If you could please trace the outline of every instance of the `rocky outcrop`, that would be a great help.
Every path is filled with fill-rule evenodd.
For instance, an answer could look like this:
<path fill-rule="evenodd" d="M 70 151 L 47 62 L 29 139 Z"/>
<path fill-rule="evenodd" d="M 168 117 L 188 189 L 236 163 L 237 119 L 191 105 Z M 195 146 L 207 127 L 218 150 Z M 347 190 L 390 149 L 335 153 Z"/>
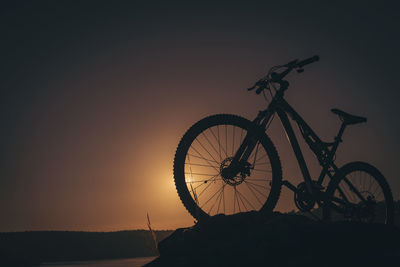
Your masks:
<path fill-rule="evenodd" d="M 315 221 L 300 215 L 294 215 L 274 213 L 266 217 L 254 212 L 249 212 L 229 216 L 221 215 L 214 216 L 191 227 L 178 229 L 171 235 L 159 243 L 160 257 L 147 265 L 147 267 L 168 266 L 308 266 L 400 266 L 400 230 L 393 226 L 347 222 L 324 223 Z"/>

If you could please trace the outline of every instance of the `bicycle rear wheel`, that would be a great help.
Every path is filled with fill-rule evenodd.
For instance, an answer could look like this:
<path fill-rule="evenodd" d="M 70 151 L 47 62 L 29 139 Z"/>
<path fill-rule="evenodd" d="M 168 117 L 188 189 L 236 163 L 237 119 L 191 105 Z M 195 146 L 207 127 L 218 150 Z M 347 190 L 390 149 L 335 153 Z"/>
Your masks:
<path fill-rule="evenodd" d="M 378 223 L 393 224 L 394 216 L 394 207 L 392 194 L 389 186 L 383 175 L 376 168 L 369 164 L 362 162 L 353 162 L 346 165 L 341 168 L 338 176 L 331 180 L 328 186 L 327 191 L 328 196 L 332 196 L 337 199 L 331 202 L 338 207 L 338 209 L 328 208 L 324 209 L 324 216 L 327 220 L 336 221 L 344 220 L 349 221 L 354 221 Z"/>
<path fill-rule="evenodd" d="M 200 220 L 206 217 L 222 213 L 228 215 L 252 210 L 261 211 L 272 211 L 279 197 L 281 186 L 281 166 L 278 154 L 272 142 L 264 132 L 258 134 L 259 138 L 254 149 L 248 160 L 248 172 L 239 173 L 231 179 L 224 178 L 221 173 L 232 161 L 234 155 L 250 129 L 255 127 L 250 121 L 241 117 L 233 115 L 222 114 L 208 117 L 199 121 L 190 128 L 181 139 L 174 158 L 174 178 L 177 191 L 183 204 L 193 217 Z"/>

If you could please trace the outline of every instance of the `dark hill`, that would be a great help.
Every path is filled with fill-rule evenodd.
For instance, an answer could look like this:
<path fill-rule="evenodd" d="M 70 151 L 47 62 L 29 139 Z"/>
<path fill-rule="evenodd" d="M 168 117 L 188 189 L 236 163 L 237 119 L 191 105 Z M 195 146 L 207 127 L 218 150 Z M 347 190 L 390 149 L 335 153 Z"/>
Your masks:
<path fill-rule="evenodd" d="M 0 266 L 29 266 L 43 262 L 72 261 L 123 258 L 153 256 L 157 255 L 151 233 L 146 230 L 134 230 L 130 231 L 104 232 L 82 232 L 60 231 L 41 231 L 19 232 L 0 233 Z M 157 239 L 162 240 L 173 231 L 156 231 Z"/>
<path fill-rule="evenodd" d="M 159 243 L 159 251 L 161 256 L 145 266 L 149 267 L 168 266 L 305 266 L 309 267 L 316 266 L 399 266 L 400 260 L 400 229 L 394 226 L 345 222 L 325 223 L 313 221 L 305 216 L 275 213 L 268 217 L 252 212 L 229 216 L 217 215 L 204 222 L 198 223 L 192 227 L 188 228 L 177 229 L 173 234 Z"/>

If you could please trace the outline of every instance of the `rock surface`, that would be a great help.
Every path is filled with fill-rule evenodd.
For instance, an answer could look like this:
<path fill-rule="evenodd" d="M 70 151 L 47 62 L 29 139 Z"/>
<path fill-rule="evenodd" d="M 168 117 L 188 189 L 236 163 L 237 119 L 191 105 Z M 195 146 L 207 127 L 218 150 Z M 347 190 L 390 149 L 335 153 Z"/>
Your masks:
<path fill-rule="evenodd" d="M 145 266 L 147 267 L 170 266 L 308 266 L 400 266 L 400 229 L 393 226 L 347 222 L 325 223 L 314 221 L 304 216 L 274 213 L 266 217 L 254 212 L 249 212 L 229 216 L 221 215 L 214 216 L 191 227 L 178 229 L 171 235 L 159 243 L 160 257 Z"/>

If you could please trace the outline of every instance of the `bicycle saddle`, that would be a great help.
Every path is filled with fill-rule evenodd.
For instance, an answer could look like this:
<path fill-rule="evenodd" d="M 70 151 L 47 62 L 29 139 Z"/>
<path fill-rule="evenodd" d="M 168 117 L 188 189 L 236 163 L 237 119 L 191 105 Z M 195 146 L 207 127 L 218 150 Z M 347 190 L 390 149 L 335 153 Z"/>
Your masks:
<path fill-rule="evenodd" d="M 343 123 L 348 125 L 353 124 L 362 123 L 367 121 L 367 118 L 353 115 L 347 113 L 341 110 L 337 109 L 331 109 L 332 112 L 340 117 L 340 119 Z"/>

